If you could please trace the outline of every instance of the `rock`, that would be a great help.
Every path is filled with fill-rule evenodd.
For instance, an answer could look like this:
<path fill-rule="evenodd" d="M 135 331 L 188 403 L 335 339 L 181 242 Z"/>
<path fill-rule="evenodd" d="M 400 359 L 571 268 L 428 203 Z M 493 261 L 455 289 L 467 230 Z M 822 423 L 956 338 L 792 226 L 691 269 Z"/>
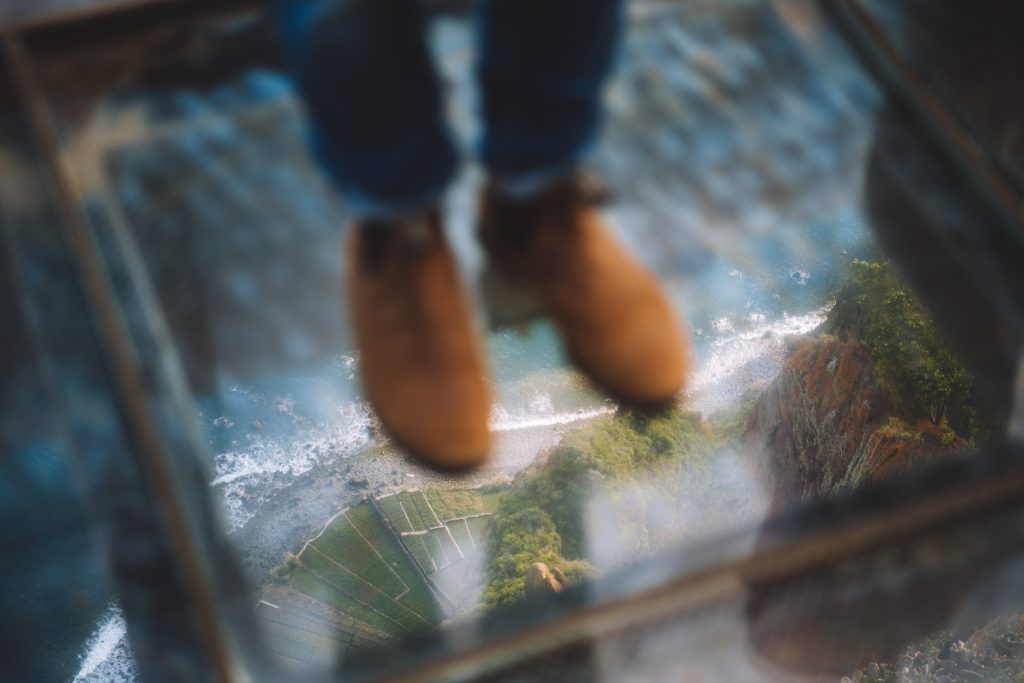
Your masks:
<path fill-rule="evenodd" d="M 768 494 L 774 513 L 804 502 L 831 497 L 881 479 L 899 476 L 923 463 L 964 453 L 969 445 L 948 428 L 908 414 L 881 381 L 870 348 L 863 336 L 869 329 L 856 297 L 841 294 L 825 325 L 810 335 L 787 338 L 787 358 L 779 375 L 755 401 L 744 437 L 751 464 Z M 950 563 L 941 570 L 902 572 L 888 570 L 891 557 L 867 555 L 814 569 L 794 578 L 752 586 L 746 608 L 751 640 L 757 651 L 781 668 L 805 676 L 834 679 L 872 661 L 886 661 L 908 643 L 947 624 L 976 579 L 976 567 Z M 853 676 L 853 681 L 884 679 L 877 664 Z"/>
<path fill-rule="evenodd" d="M 527 597 L 547 595 L 561 592 L 564 587 L 565 577 L 557 570 L 552 570 L 545 563 L 536 562 L 528 569 L 525 581 L 525 593 Z"/>
<path fill-rule="evenodd" d="M 924 461 L 962 453 L 967 444 L 944 429 L 922 419 L 911 425 L 897 418 L 893 398 L 880 383 L 867 346 L 851 334 L 845 338 L 825 334 L 792 338 L 790 353 L 780 374 L 756 401 L 745 435 L 748 452 L 771 496 L 773 510 L 780 510 L 799 502 L 829 497 L 877 479 L 901 475 Z"/>
<path fill-rule="evenodd" d="M 1000 615 L 992 620 L 980 629 L 971 635 L 967 641 L 967 645 L 976 651 L 990 656 L 997 654 L 995 647 L 1000 639 L 1009 636 L 1015 636 L 1019 639 L 1024 633 L 1024 612 L 1012 611 Z"/>

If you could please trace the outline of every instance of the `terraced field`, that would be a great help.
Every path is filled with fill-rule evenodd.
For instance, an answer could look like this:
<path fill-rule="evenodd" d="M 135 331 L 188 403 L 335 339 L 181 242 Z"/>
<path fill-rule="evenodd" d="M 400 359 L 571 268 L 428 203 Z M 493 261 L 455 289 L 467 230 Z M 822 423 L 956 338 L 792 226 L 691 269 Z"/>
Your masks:
<path fill-rule="evenodd" d="M 379 633 L 386 637 L 400 637 L 428 630 L 440 624 L 444 616 L 431 588 L 412 562 L 371 501 L 364 502 L 339 514 L 328 523 L 320 533 L 305 545 L 288 573 L 286 585 L 290 591 L 345 615 L 366 626 L 371 633 Z M 308 633 L 298 636 L 317 652 L 328 649 L 314 634 Z M 277 612 L 270 612 L 272 616 L 280 618 Z M 288 651 L 295 651 L 293 644 Z"/>
<path fill-rule="evenodd" d="M 265 628 L 272 653 L 295 663 L 326 663 L 381 642 L 429 630 L 463 608 L 476 603 L 483 580 L 487 524 L 497 502 L 493 490 L 407 490 L 375 500 L 367 500 L 334 516 L 277 574 L 278 580 L 265 590 L 256 612 Z"/>
<path fill-rule="evenodd" d="M 497 505 L 497 499 L 503 489 L 498 487 L 487 487 L 480 489 L 435 489 L 403 491 L 379 500 L 380 509 L 424 574 L 437 590 L 456 610 L 474 602 L 482 585 L 487 521 Z"/>
<path fill-rule="evenodd" d="M 351 653 L 371 648 L 389 639 L 387 634 L 305 595 L 291 590 L 285 586 L 275 585 L 264 592 L 263 598 L 257 606 L 256 613 L 264 629 L 270 652 L 287 663 L 325 665 Z"/>
<path fill-rule="evenodd" d="M 394 494 L 385 497 L 379 498 L 377 502 L 380 509 L 396 532 L 405 532 L 414 530 L 408 517 L 407 516 L 401 503 L 401 494 Z"/>
<path fill-rule="evenodd" d="M 427 500 L 437 515 L 442 520 L 447 520 L 487 513 L 492 513 L 496 511 L 498 501 L 507 488 L 503 485 L 493 485 L 472 489 L 428 489 L 423 492 Z"/>

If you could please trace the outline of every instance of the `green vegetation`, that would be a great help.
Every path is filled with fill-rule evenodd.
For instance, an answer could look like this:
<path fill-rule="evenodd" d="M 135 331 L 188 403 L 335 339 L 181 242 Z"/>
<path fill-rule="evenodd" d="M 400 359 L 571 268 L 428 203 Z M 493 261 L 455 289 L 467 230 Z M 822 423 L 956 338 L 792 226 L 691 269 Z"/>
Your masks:
<path fill-rule="evenodd" d="M 396 532 L 418 569 L 444 598 L 450 609 L 457 611 L 469 607 L 469 602 L 475 600 L 481 580 L 478 575 L 486 549 L 487 525 L 499 497 L 508 487 L 503 484 L 473 489 L 457 489 L 435 488 L 405 491 L 381 498 L 377 502 L 387 521 Z M 412 568 L 412 564 L 406 559 L 405 566 Z"/>
<path fill-rule="evenodd" d="M 286 584 L 292 573 L 300 564 L 298 558 L 294 554 L 290 552 L 286 554 L 284 563 L 275 567 L 270 571 L 269 575 L 271 583 L 281 585 Z"/>
<path fill-rule="evenodd" d="M 420 491 L 404 492 L 405 499 L 403 503 L 416 529 L 429 529 L 437 526 L 440 521 L 431 508 L 424 494 Z"/>
<path fill-rule="evenodd" d="M 348 615 L 386 634 L 399 635 L 424 631 L 441 623 L 443 615 L 428 585 L 412 564 L 372 503 L 365 501 L 334 518 L 316 538 L 312 539 L 298 556 L 290 555 L 284 566 L 274 571 L 274 580 L 299 595 Z"/>
<path fill-rule="evenodd" d="M 395 494 L 378 499 L 377 502 L 379 507 L 395 531 L 399 533 L 413 531 L 412 527 L 407 519 L 400 503 L 400 494 Z"/>
<path fill-rule="evenodd" d="M 923 439 L 923 435 L 915 430 L 907 421 L 899 417 L 894 416 L 890 416 L 887 421 L 886 425 L 886 429 L 893 434 L 898 436 L 917 439 L 919 441 Z"/>
<path fill-rule="evenodd" d="M 368 630 L 354 620 L 341 618 L 337 613 L 329 614 L 327 610 L 309 600 L 292 601 L 296 594 L 278 593 L 267 596 L 274 601 L 261 602 L 257 608 L 257 615 L 263 624 L 270 652 L 288 661 L 294 660 L 327 664 L 353 651 L 366 650 L 383 640 L 381 635 Z"/>
<path fill-rule="evenodd" d="M 490 517 L 478 517 L 466 519 L 466 524 L 471 534 L 476 545 L 480 550 L 486 544 L 491 522 Z"/>
<path fill-rule="evenodd" d="M 461 520 L 447 524 L 449 530 L 457 544 L 464 554 L 475 553 L 475 544 L 465 520 Z"/>
<path fill-rule="evenodd" d="M 361 533 L 364 538 L 372 541 L 373 549 L 390 568 L 408 590 L 399 598 L 399 602 L 433 621 L 440 618 L 440 612 L 435 600 L 423 578 L 411 563 L 399 544 L 387 528 L 384 520 L 371 503 L 365 502 L 352 508 L 346 513 L 349 520 Z"/>
<path fill-rule="evenodd" d="M 442 568 L 450 564 L 449 558 L 445 554 L 443 549 L 436 534 L 431 531 L 421 536 L 428 551 L 438 569 Z"/>
<path fill-rule="evenodd" d="M 711 440 L 718 447 L 743 448 L 743 442 L 752 411 L 767 383 L 756 383 L 747 389 L 739 400 L 733 405 L 729 406 L 715 414 L 706 424 Z"/>
<path fill-rule="evenodd" d="M 314 555 L 322 556 L 332 563 L 341 565 L 353 575 L 362 578 L 380 591 L 390 596 L 396 596 L 404 592 L 406 585 L 390 567 L 382 561 L 372 546 L 357 534 L 345 515 L 338 519 L 310 544 L 302 558 L 303 564 L 309 566 L 310 549 L 317 551 Z"/>
<path fill-rule="evenodd" d="M 823 331 L 833 334 L 847 333 L 863 341 L 872 355 L 880 380 L 896 401 L 898 411 L 908 418 L 926 418 L 936 425 L 946 425 L 962 437 L 973 438 L 991 428 L 992 418 L 984 408 L 971 375 L 964 369 L 934 325 L 927 311 L 906 285 L 902 284 L 889 263 L 855 261 L 852 265 L 852 277 L 840 294 L 837 305 L 829 315 Z"/>
<path fill-rule="evenodd" d="M 475 489 L 452 489 L 436 488 L 426 489 L 423 493 L 439 518 L 443 521 L 482 514 L 496 512 L 498 499 L 509 488 L 505 485 L 491 485 Z"/>
<path fill-rule="evenodd" d="M 590 571 L 585 560 L 584 535 L 585 507 L 597 482 L 605 480 L 620 484 L 639 479 L 657 469 L 665 486 L 672 486 L 679 476 L 676 470 L 699 466 L 713 447 L 712 436 L 697 413 L 672 410 L 657 415 L 621 412 L 611 420 L 570 435 L 543 459 L 520 474 L 499 504 L 492 528 L 491 543 L 494 550 L 484 600 L 488 608 L 511 603 L 523 598 L 526 572 L 532 563 L 541 562 L 563 573 L 571 583 Z M 636 528 L 636 533 L 646 536 L 646 528 Z M 614 499 L 616 487 L 605 491 Z"/>
<path fill-rule="evenodd" d="M 403 542 L 406 547 L 424 572 L 428 574 L 436 572 L 437 569 L 435 564 L 425 542 L 425 535 L 411 535 L 402 537 Z"/>
<path fill-rule="evenodd" d="M 398 634 L 400 629 L 408 633 L 414 633 L 425 630 L 434 623 L 427 616 L 421 615 L 398 603 L 394 598 L 359 576 L 336 564 L 332 559 L 316 551 L 308 551 L 302 554 L 303 567 L 293 577 L 303 576 L 303 585 L 309 587 L 313 579 L 319 583 L 317 590 L 331 598 L 328 604 L 337 605 L 348 611 L 358 609 L 358 618 L 383 630 Z"/>

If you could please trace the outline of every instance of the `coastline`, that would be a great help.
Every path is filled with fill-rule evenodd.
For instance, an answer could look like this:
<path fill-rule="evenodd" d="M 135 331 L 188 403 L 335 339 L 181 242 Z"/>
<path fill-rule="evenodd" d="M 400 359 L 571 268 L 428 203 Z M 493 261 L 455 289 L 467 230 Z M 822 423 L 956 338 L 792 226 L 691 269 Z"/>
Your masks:
<path fill-rule="evenodd" d="M 609 413 L 582 414 L 580 419 L 558 424 L 529 426 L 497 431 L 492 456 L 484 466 L 463 474 L 442 473 L 425 468 L 407 455 L 389 445 L 373 445 L 350 456 L 340 456 L 315 466 L 275 493 L 261 505 L 254 516 L 228 536 L 252 587 L 257 588 L 266 583 L 270 570 L 284 561 L 287 552 L 297 552 L 307 538 L 316 533 L 331 516 L 369 495 L 376 497 L 404 488 L 429 487 L 465 488 L 509 480 L 535 460 L 539 454 L 556 445 L 565 434 L 598 421 L 611 418 Z"/>

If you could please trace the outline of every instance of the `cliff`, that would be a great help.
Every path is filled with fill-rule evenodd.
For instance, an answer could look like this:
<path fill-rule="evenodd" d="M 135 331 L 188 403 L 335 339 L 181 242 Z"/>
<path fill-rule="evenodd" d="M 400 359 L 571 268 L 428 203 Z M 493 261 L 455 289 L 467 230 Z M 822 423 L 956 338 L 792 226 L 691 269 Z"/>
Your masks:
<path fill-rule="evenodd" d="M 900 475 L 926 461 L 961 454 L 985 425 L 985 411 L 979 408 L 970 378 L 945 347 L 924 311 L 884 264 L 855 263 L 852 279 L 841 291 L 827 321 L 811 335 L 791 338 L 784 369 L 755 402 L 745 433 L 746 447 L 776 510 L 798 502 L 831 496 L 880 478 Z"/>

